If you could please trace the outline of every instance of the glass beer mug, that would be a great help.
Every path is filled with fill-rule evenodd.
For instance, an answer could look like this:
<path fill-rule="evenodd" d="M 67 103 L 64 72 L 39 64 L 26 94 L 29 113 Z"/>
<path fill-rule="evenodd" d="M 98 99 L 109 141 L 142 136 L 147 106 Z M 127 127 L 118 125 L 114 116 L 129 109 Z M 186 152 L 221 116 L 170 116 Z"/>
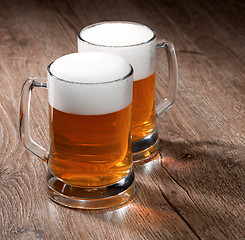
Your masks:
<path fill-rule="evenodd" d="M 132 122 L 132 149 L 134 162 L 143 162 L 148 161 L 156 157 L 159 151 L 159 143 L 158 134 L 156 126 L 156 116 L 158 116 L 171 107 L 175 100 L 175 96 L 177 91 L 177 82 L 178 76 L 176 55 L 174 47 L 172 43 L 164 41 L 157 42 L 155 32 L 146 26 L 137 23 L 125 22 L 102 22 L 85 27 L 78 33 L 78 52 L 91 51 L 109 51 L 121 55 L 132 65 L 134 70 L 133 85 Z M 154 97 L 155 99 L 155 81 L 156 59 L 156 49 L 163 48 L 167 50 L 169 72 L 168 89 L 168 94 L 162 101 L 155 106 Z"/>
<path fill-rule="evenodd" d="M 47 162 L 48 170 L 46 189 L 48 196 L 53 200 L 63 205 L 76 208 L 95 209 L 111 207 L 130 201 L 135 191 L 134 174 L 132 168 L 131 121 L 132 87 L 133 83 L 132 76 L 133 70 L 130 64 L 120 56 L 112 53 L 92 52 L 69 54 L 57 59 L 48 66 L 47 80 L 35 77 L 27 79 L 22 88 L 19 113 L 20 135 L 25 146 L 28 150 Z M 49 152 L 33 141 L 30 135 L 29 120 L 29 115 L 31 92 L 34 87 L 48 88 L 50 138 L 50 147 Z"/>

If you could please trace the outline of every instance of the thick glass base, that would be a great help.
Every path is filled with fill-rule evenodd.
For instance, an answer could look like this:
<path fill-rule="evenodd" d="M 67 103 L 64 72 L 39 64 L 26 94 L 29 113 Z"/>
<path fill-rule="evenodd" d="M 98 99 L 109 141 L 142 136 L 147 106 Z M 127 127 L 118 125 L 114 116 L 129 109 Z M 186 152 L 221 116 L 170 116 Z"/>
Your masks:
<path fill-rule="evenodd" d="M 159 155 L 159 142 L 157 130 L 155 129 L 152 133 L 148 135 L 143 139 L 132 143 L 133 161 L 135 163 L 143 163 L 151 161 Z"/>
<path fill-rule="evenodd" d="M 136 189 L 134 181 L 134 173 L 130 172 L 126 177 L 122 179 L 118 182 L 112 185 L 104 187 L 93 189 L 95 188 L 82 188 L 69 185 L 63 182 L 54 176 L 49 172 L 47 178 L 46 192 L 47 192 L 49 198 L 58 203 L 65 206 L 73 208 L 88 209 L 101 209 L 119 206 L 119 205 L 124 204 L 131 201 Z"/>

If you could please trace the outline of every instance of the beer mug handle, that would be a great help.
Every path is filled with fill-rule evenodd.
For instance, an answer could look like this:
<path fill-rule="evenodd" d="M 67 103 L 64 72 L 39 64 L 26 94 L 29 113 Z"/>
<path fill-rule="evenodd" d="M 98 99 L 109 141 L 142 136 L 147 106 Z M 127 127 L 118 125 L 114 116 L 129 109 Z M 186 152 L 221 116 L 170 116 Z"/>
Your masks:
<path fill-rule="evenodd" d="M 178 81 L 178 71 L 177 60 L 175 51 L 174 46 L 171 42 L 162 41 L 158 41 L 156 47 L 157 49 L 162 48 L 166 49 L 167 53 L 168 65 L 168 90 L 167 97 L 162 100 L 161 102 L 156 105 L 156 113 L 157 117 L 158 117 L 167 110 L 174 104 L 177 91 Z"/>
<path fill-rule="evenodd" d="M 40 158 L 47 162 L 48 158 L 48 151 L 38 144 L 31 139 L 30 132 L 29 124 L 30 116 L 30 106 L 31 94 L 34 87 L 43 88 L 47 88 L 47 79 L 45 78 L 31 77 L 26 80 L 23 85 L 21 91 L 20 101 L 19 108 L 19 129 L 20 137 L 26 149 L 28 150 Z M 39 80 L 41 81 L 36 81 Z"/>

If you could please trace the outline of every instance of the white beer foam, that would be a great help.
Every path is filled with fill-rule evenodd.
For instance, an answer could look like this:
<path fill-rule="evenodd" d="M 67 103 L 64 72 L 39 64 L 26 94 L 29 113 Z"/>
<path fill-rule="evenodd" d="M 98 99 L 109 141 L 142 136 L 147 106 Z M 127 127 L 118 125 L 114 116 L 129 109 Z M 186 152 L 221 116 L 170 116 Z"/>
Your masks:
<path fill-rule="evenodd" d="M 106 22 L 94 25 L 93 27 L 87 29 L 80 34 L 81 37 L 87 41 L 97 45 L 114 46 L 127 46 L 139 44 L 146 42 L 153 38 L 154 34 L 150 29 L 146 27 L 141 25 L 122 22 Z"/>
<path fill-rule="evenodd" d="M 149 28 L 143 25 L 133 23 L 123 22 L 103 22 L 93 25 L 89 26 L 85 28 L 79 33 L 78 42 L 78 52 L 91 51 L 103 51 L 112 52 L 120 55 L 126 59 L 134 68 L 134 81 L 142 79 L 152 75 L 155 71 L 156 47 L 156 39 L 153 31 Z"/>
<path fill-rule="evenodd" d="M 119 80 L 128 75 L 131 71 L 131 67 L 127 62 L 127 61 L 118 55 L 110 53 L 94 52 L 87 52 L 85 53 L 74 53 L 66 55 L 54 61 L 50 66 L 48 77 L 49 104 L 56 109 L 68 113 L 83 115 L 97 115 L 110 113 L 118 111 L 128 106 L 132 101 L 132 75 L 123 80 Z"/>

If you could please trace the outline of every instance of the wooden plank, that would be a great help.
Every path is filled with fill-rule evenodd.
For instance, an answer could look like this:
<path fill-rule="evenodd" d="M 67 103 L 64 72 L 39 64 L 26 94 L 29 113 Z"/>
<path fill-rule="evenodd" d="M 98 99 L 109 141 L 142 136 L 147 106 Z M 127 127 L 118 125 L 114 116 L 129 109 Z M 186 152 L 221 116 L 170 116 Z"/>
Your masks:
<path fill-rule="evenodd" d="M 201 1 L 195 1 L 191 2 L 175 0 L 166 2 L 160 0 L 156 5 L 154 0 L 151 4 L 155 4 L 159 12 L 160 13 L 168 15 L 171 20 L 181 33 L 183 34 L 197 47 L 194 53 L 205 55 L 214 65 L 223 77 L 223 81 L 230 81 L 237 89 L 244 97 L 245 91 L 245 85 L 243 78 L 245 71 L 244 65 L 245 63 L 245 34 L 245 17 L 244 10 L 245 8 L 244 1 L 234 0 L 230 1 L 226 0 L 222 1 L 211 1 L 207 0 Z M 180 52 L 188 52 L 193 51 L 188 49 L 179 49 Z"/>
<path fill-rule="evenodd" d="M 180 48 L 176 40 L 178 49 L 187 49 L 189 50 L 178 51 L 178 58 L 180 69 L 180 87 L 178 99 L 175 106 L 162 117 L 161 126 L 162 132 L 161 136 L 162 142 L 163 167 L 176 182 L 186 193 L 191 201 L 187 204 L 178 194 L 172 194 L 173 189 L 162 184 L 163 192 L 176 209 L 186 220 L 201 239 L 239 239 L 244 237 L 244 207 L 245 203 L 244 174 L 244 145 L 245 141 L 244 130 L 244 98 L 237 89 L 231 81 L 226 81 L 226 74 L 221 73 L 218 69 L 203 53 L 197 54 L 199 50 L 184 33 L 178 42 L 182 43 Z M 161 176 L 159 173 L 154 176 Z M 176 24 L 172 20 L 172 25 Z"/>
<path fill-rule="evenodd" d="M 69 11 L 64 14 L 64 5 L 70 4 L 57 2 L 42 7 L 36 1 L 23 5 L 17 5 L 13 8 L 10 7 L 13 2 L 4 2 L 1 14 L 6 20 L 1 23 L 5 41 L 0 44 L 3 50 L 0 63 L 2 76 L 1 113 L 1 125 L 3 129 L 1 133 L 1 144 L 2 150 L 0 193 L 0 213 L 1 239 L 109 239 L 141 239 L 182 238 L 186 236 L 190 239 L 197 239 L 194 234 L 163 198 L 160 190 L 154 184 L 151 178 L 147 180 L 148 188 L 139 180 L 136 198 L 132 204 L 121 209 L 107 212 L 101 211 L 83 211 L 67 209 L 52 202 L 47 198 L 44 189 L 46 166 L 40 160 L 25 151 L 18 139 L 17 113 L 20 88 L 25 78 L 31 75 L 41 76 L 46 75 L 46 66 L 54 59 L 75 49 L 76 38 L 71 25 L 73 18 Z M 47 115 L 45 111 L 46 99 L 45 90 L 35 91 L 33 95 L 32 122 L 33 138 L 44 145 L 48 143 L 47 134 L 48 130 L 47 123 Z M 146 180 L 144 174 L 139 172 L 137 178 Z M 15 32 L 22 25 L 21 31 Z M 36 7 L 40 8 L 44 11 L 39 11 Z M 57 12 L 53 12 L 54 7 Z M 80 26 L 76 26 L 78 30 Z"/>
<path fill-rule="evenodd" d="M 192 41 L 190 35 L 179 21 L 176 25 L 168 6 L 161 1 L 154 1 L 150 4 L 145 1 L 73 1 L 55 1 L 44 3 L 36 1 L 23 1 L 21 5 L 13 1 L 4 1 L 0 10 L 0 65 L 1 77 L 0 100 L 0 146 L 1 152 L 0 175 L 0 239 L 238 239 L 244 237 L 244 208 L 245 204 L 244 187 L 244 97 L 236 90 L 234 82 L 226 80 L 229 73 L 221 71 L 207 53 L 200 50 L 200 46 Z M 44 190 L 46 168 L 45 164 L 31 154 L 26 152 L 18 139 L 17 113 L 20 89 L 24 79 L 30 75 L 45 76 L 47 65 L 56 58 L 64 54 L 76 51 L 76 33 L 83 27 L 93 22 L 118 19 L 140 22 L 149 26 L 156 30 L 159 38 L 167 38 L 175 43 L 178 55 L 180 78 L 179 94 L 175 106 L 164 114 L 159 120 L 162 158 L 142 166 L 135 166 L 137 190 L 134 202 L 120 209 L 108 211 L 91 211 L 73 210 L 57 205 L 48 199 Z M 32 116 L 33 138 L 44 145 L 48 146 L 46 100 L 47 92 L 34 90 Z M 159 64 L 158 73 L 159 80 L 166 77 L 164 60 L 158 57 Z M 165 84 L 159 84 L 158 95 L 165 93 Z M 176 3 L 176 8 L 183 8 L 182 3 Z"/>

